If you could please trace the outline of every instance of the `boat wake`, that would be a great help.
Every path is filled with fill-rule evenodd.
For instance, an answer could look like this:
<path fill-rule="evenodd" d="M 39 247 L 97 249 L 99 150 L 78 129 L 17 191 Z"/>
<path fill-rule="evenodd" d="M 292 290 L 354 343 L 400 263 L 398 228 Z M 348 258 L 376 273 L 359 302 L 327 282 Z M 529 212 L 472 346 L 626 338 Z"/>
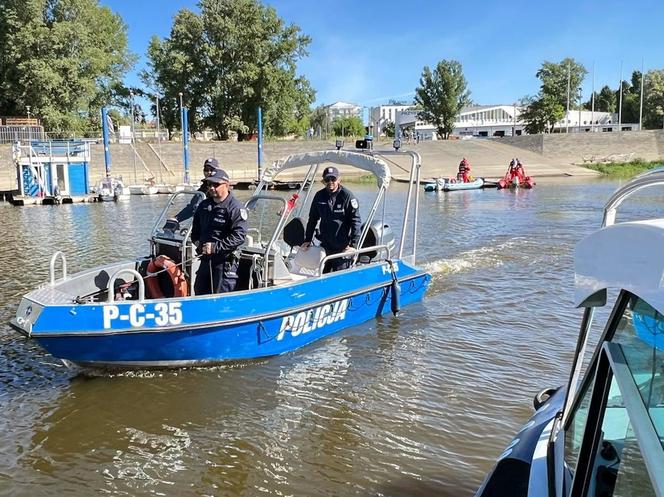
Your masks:
<path fill-rule="evenodd" d="M 516 248 L 522 248 L 526 242 L 524 238 L 518 237 L 504 242 L 477 248 L 461 252 L 455 257 L 436 260 L 423 264 L 423 268 L 435 277 L 442 275 L 463 273 L 477 269 L 497 268 L 501 266 L 506 262 L 514 260 L 515 256 Z"/>

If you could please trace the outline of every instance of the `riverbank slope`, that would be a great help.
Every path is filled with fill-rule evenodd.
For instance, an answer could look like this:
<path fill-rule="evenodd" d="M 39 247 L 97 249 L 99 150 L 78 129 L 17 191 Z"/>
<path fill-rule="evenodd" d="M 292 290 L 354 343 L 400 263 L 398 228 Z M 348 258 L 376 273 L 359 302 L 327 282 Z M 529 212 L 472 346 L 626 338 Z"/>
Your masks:
<path fill-rule="evenodd" d="M 536 178 L 563 176 L 595 176 L 597 172 L 581 167 L 584 162 L 597 161 L 614 156 L 653 160 L 664 159 L 664 131 L 643 131 L 639 132 L 547 135 L 443 141 L 428 141 L 417 144 L 404 143 L 403 150 L 416 150 L 422 157 L 422 177 L 453 176 L 462 157 L 467 157 L 472 167 L 472 175 L 493 179 L 502 177 L 510 160 L 517 157 L 522 161 L 528 174 Z M 112 175 L 123 177 L 128 183 L 141 182 L 152 176 L 156 181 L 174 184 L 182 181 L 183 173 L 182 144 L 176 141 L 159 145 L 138 142 L 135 153 L 129 145 L 111 144 Z M 201 172 L 201 165 L 206 157 L 216 157 L 235 181 L 256 178 L 257 142 L 193 142 L 190 146 L 191 179 L 197 180 Z M 304 140 L 288 141 L 266 141 L 263 148 L 263 165 L 290 154 L 325 149 L 334 149 L 334 141 Z M 11 145 L 0 145 L 0 190 L 15 188 L 15 170 L 11 160 Z M 104 174 L 104 158 L 101 142 L 91 145 L 90 181 L 94 185 Z M 405 176 L 405 161 L 400 161 L 392 169 L 397 178 Z M 376 142 L 375 148 L 391 148 L 391 141 Z M 346 149 L 353 149 L 349 142 Z"/>

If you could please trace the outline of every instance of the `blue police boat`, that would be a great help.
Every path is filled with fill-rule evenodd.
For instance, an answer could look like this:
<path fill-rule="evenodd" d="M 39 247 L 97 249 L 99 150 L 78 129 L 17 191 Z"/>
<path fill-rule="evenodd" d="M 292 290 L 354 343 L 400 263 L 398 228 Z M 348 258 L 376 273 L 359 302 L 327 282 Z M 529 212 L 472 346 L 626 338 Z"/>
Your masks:
<path fill-rule="evenodd" d="M 200 260 L 191 239 L 191 218 L 176 224 L 170 219 L 174 210 L 195 203 L 198 193 L 180 192 L 171 196 L 152 230 L 150 257 L 107 264 L 72 275 L 67 274 L 65 255 L 57 251 L 50 261 L 50 280 L 23 297 L 11 326 L 36 341 L 56 358 L 85 367 L 116 368 L 145 368 L 198 366 L 267 357 L 291 351 L 334 333 L 421 300 L 432 276 L 415 266 L 417 233 L 420 156 L 414 152 L 329 150 L 288 156 L 267 167 L 257 188 L 245 205 L 250 227 L 246 241 L 235 254 L 239 258 L 238 287 L 232 294 L 193 295 L 193 282 Z M 375 175 L 378 190 L 371 206 L 362 210 L 365 217 L 358 248 L 344 255 L 352 257 L 353 265 L 346 270 L 323 274 L 325 263 L 343 254 L 326 255 L 322 248 L 314 246 L 305 251 L 298 249 L 304 240 L 304 223 L 300 215 L 305 214 L 324 164 L 330 163 L 346 169 L 355 168 Z M 381 209 L 384 217 L 387 190 L 390 184 L 390 154 L 409 157 L 411 164 L 408 189 L 404 201 L 399 237 L 376 213 Z M 279 195 L 268 192 L 268 187 L 282 172 L 298 170 L 306 171 L 297 193 Z M 56 276 L 56 264 L 62 265 L 61 275 Z"/>
<path fill-rule="evenodd" d="M 664 255 L 664 217 L 615 223 L 618 208 L 624 200 L 646 188 L 664 185 L 664 167 L 638 176 L 615 192 L 605 206 L 602 228 L 581 241 L 575 249 L 575 304 L 584 310 L 568 383 L 564 386 L 542 390 L 534 399 L 535 413 L 499 457 L 497 463 L 476 494 L 480 497 L 507 496 L 521 497 L 616 496 L 664 496 Z M 592 324 L 596 309 L 605 306 L 612 302 L 611 312 L 597 324 Z"/>

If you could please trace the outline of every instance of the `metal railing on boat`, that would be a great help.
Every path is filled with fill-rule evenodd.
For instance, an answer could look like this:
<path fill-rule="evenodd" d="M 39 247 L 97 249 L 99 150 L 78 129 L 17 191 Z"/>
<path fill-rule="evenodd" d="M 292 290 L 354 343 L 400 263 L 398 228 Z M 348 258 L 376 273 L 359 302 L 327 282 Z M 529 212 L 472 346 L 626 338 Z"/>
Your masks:
<path fill-rule="evenodd" d="M 65 280 L 67 277 L 67 264 L 66 259 L 64 253 L 60 251 L 56 251 L 52 256 L 50 262 L 50 282 L 51 286 L 54 286 L 56 281 L 55 276 L 55 266 L 56 260 L 59 256 L 62 260 L 62 267 L 63 275 L 62 279 Z"/>
<path fill-rule="evenodd" d="M 139 290 L 138 299 L 141 303 L 145 298 L 145 284 L 142 275 L 137 271 L 133 269 L 127 268 L 122 268 L 114 273 L 112 277 L 110 278 L 107 289 L 108 297 L 108 302 L 110 303 L 114 302 L 115 295 L 114 292 L 114 285 L 116 280 L 121 274 L 126 273 L 132 274 L 138 282 L 138 286 Z"/>
<path fill-rule="evenodd" d="M 377 245 L 370 247 L 366 247 L 359 249 L 355 249 L 351 251 L 347 251 L 335 254 L 328 255 L 324 257 L 321 261 L 319 265 L 318 275 L 321 276 L 323 275 L 323 270 L 327 262 L 334 259 L 345 258 L 353 257 L 355 263 L 358 256 L 364 253 L 383 251 L 387 254 L 387 257 L 389 257 L 389 248 L 385 245 Z"/>
<path fill-rule="evenodd" d="M 637 176 L 615 192 L 614 192 L 605 205 L 602 226 L 603 227 L 614 225 L 618 207 L 629 197 L 633 194 L 639 191 L 652 186 L 664 185 L 664 166 L 648 171 Z"/>

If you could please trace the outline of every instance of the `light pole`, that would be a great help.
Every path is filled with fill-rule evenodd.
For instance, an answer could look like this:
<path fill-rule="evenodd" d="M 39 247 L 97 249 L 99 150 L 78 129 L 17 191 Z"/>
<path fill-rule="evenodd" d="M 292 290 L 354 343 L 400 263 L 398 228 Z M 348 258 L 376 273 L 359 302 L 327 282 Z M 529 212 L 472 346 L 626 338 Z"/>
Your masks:
<path fill-rule="evenodd" d="M 513 119 L 512 132 L 512 136 L 513 138 L 516 134 L 516 101 L 513 105 Z"/>
<path fill-rule="evenodd" d="M 183 105 L 183 93 L 179 92 L 180 113 L 181 119 L 182 138 L 183 148 L 184 179 L 184 183 L 188 185 L 190 181 L 189 172 L 189 167 L 188 138 L 189 140 L 188 131 L 188 122 L 187 109 Z"/>
<path fill-rule="evenodd" d="M 593 60 L 593 68 L 592 85 L 591 108 L 591 132 L 595 132 L 595 121 L 594 117 L 595 105 L 595 63 Z"/>
<path fill-rule="evenodd" d="M 645 77 L 644 68 L 644 58 L 642 58 L 641 74 L 640 97 L 639 123 L 639 131 L 643 130 L 642 129 L 643 102 L 644 90 L 644 81 Z"/>
<path fill-rule="evenodd" d="M 164 184 L 163 183 L 162 166 L 161 143 L 160 123 L 159 94 L 155 94 L 156 110 L 156 120 L 157 130 L 158 152 L 160 164 L 159 166 L 160 178 L 160 183 Z"/>
<path fill-rule="evenodd" d="M 134 179 L 134 183 L 137 184 L 137 180 L 136 157 L 135 142 L 134 113 L 134 94 L 132 90 L 130 90 L 130 100 L 131 110 L 130 114 L 131 120 L 131 137 L 130 142 L 133 153 L 133 159 Z"/>
<path fill-rule="evenodd" d="M 623 87 L 622 83 L 623 71 L 623 63 L 621 60 L 620 68 L 619 91 L 619 105 L 618 114 L 619 118 L 618 125 L 618 131 L 620 132 L 622 129 L 622 105 Z"/>
<path fill-rule="evenodd" d="M 567 93 L 567 101 L 565 121 L 566 123 L 566 133 L 569 133 L 569 121 L 570 101 L 571 79 L 571 66 L 569 61 L 568 64 L 568 70 Z"/>
<path fill-rule="evenodd" d="M 30 108 L 32 108 L 28 105 L 26 105 L 26 109 L 28 121 L 28 128 L 29 142 L 31 143 L 32 138 L 31 136 L 31 132 L 30 113 Z"/>

